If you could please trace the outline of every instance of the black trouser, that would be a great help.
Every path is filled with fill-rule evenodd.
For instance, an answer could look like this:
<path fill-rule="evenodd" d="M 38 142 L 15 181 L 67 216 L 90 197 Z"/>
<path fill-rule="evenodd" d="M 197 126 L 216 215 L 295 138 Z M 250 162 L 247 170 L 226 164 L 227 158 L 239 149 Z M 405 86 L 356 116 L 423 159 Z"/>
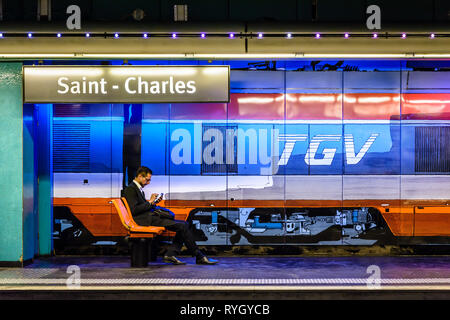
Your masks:
<path fill-rule="evenodd" d="M 203 255 L 196 245 L 193 235 L 189 228 L 189 224 L 185 221 L 179 220 L 173 220 L 166 218 L 160 216 L 151 212 L 140 215 L 134 218 L 135 222 L 139 225 L 146 226 L 160 226 L 165 228 L 170 231 L 177 232 L 173 240 L 172 245 L 168 249 L 165 255 L 170 256 L 178 255 L 181 251 L 183 244 L 184 243 L 192 255 L 198 257 L 202 257 Z"/>

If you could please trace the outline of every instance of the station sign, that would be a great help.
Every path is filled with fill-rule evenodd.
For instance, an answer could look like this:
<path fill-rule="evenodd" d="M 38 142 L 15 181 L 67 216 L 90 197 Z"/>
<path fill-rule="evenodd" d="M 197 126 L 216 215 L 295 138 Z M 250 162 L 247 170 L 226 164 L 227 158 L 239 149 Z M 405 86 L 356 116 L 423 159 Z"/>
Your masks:
<path fill-rule="evenodd" d="M 229 103 L 230 81 L 230 71 L 229 66 L 24 66 L 24 103 L 195 103 L 203 102 L 216 103 Z"/>

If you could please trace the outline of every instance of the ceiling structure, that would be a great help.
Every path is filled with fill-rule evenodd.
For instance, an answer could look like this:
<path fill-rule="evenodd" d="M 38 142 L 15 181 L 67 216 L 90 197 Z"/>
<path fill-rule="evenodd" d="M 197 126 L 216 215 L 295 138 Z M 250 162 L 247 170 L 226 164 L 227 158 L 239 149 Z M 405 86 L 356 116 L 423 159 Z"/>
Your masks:
<path fill-rule="evenodd" d="M 334 58 L 445 59 L 450 58 L 450 2 L 442 0 L 420 1 L 415 0 L 379 1 L 354 0 L 342 2 L 327 0 L 285 0 L 281 6 L 279 1 L 265 0 L 221 0 L 209 1 L 199 0 L 167 1 L 155 0 L 145 1 L 141 0 L 113 1 L 95 0 L 72 1 L 24 0 L 2 0 L 2 20 L 0 24 L 0 59 L 168 59 L 275 59 Z M 81 29 L 68 30 L 66 8 L 73 4 L 78 5 L 81 11 Z M 366 8 L 374 3 L 381 9 L 381 29 L 368 29 Z M 176 22 L 174 7 L 179 1 L 186 5 L 187 21 Z M 44 1 L 47 7 L 46 16 L 39 15 L 39 5 Z"/>

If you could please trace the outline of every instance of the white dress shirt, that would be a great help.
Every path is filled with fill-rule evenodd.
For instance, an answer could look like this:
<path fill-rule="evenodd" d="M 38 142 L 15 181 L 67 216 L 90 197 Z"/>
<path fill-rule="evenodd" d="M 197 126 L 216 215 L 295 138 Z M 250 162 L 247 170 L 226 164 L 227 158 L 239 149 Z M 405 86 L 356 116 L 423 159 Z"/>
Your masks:
<path fill-rule="evenodd" d="M 144 194 L 142 186 L 135 180 L 132 181 L 136 184 L 143 195 L 145 199 L 145 194 Z"/>

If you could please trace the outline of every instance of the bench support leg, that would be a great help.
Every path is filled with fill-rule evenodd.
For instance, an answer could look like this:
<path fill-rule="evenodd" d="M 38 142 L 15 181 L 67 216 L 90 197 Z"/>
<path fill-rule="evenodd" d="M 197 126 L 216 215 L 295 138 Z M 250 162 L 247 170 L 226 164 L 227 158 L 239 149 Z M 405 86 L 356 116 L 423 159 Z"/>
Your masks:
<path fill-rule="evenodd" d="M 149 239 L 149 243 L 150 241 L 148 248 L 149 246 L 149 261 L 154 262 L 158 261 L 157 260 L 157 256 L 159 248 L 158 247 L 158 239 L 156 238 L 152 238 L 154 239 Z"/>
<path fill-rule="evenodd" d="M 132 239 L 131 248 L 131 267 L 147 267 L 148 263 L 148 244 L 147 239 Z"/>

